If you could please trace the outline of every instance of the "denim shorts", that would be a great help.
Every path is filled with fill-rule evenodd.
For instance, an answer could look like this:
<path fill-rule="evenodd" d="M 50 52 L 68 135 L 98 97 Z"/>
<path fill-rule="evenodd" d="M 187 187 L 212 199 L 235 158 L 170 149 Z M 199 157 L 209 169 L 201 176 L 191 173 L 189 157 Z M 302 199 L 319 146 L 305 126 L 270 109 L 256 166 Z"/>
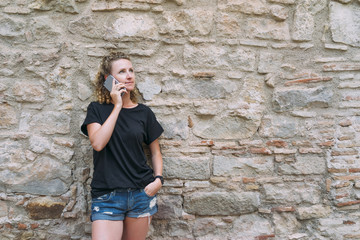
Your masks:
<path fill-rule="evenodd" d="M 91 215 L 91 221 L 101 220 L 105 220 L 122 221 L 127 217 L 135 218 L 148 217 L 154 214 L 158 211 L 156 195 L 151 197 L 147 195 L 143 189 L 122 189 L 120 190 L 115 190 L 111 192 L 96 198 L 92 198 Z"/>

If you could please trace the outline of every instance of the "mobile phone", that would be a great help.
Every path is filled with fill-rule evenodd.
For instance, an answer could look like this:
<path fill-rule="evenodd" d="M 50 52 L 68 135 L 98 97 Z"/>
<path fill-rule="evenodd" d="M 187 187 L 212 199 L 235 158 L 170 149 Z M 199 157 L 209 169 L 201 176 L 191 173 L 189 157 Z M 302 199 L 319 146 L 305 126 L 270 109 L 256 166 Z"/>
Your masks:
<path fill-rule="evenodd" d="M 116 84 L 120 83 L 111 75 L 108 75 L 104 83 L 104 86 L 110 93 L 112 89 L 113 80 L 115 79 L 115 84 Z M 124 92 L 120 95 L 122 96 L 126 93 Z M 126 88 L 125 89 L 126 91 Z"/>

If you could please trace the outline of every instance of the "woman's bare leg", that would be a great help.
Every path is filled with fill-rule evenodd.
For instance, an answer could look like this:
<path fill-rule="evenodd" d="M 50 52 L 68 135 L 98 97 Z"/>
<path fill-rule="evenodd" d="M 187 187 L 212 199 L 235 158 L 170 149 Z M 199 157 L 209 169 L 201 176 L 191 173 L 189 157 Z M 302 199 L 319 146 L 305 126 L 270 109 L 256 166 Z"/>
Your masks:
<path fill-rule="evenodd" d="M 122 240 L 145 240 L 146 237 L 149 229 L 151 218 L 150 216 L 148 217 L 134 218 L 126 217 L 124 221 L 124 231 L 123 235 Z"/>
<path fill-rule="evenodd" d="M 121 240 L 123 232 L 123 221 L 119 221 L 101 220 L 97 220 L 92 223 L 92 240 Z"/>

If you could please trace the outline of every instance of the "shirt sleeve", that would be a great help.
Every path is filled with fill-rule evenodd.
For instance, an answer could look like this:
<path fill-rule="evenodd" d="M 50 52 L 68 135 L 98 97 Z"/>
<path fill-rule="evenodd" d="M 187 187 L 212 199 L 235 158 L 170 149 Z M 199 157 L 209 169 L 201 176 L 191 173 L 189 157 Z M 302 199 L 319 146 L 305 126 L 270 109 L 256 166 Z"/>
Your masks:
<path fill-rule="evenodd" d="M 82 125 L 81 126 L 81 131 L 87 136 L 88 136 L 87 125 L 96 122 L 101 124 L 101 123 L 100 119 L 97 113 L 93 102 L 91 103 L 90 103 L 87 109 L 87 114 L 85 119 Z"/>
<path fill-rule="evenodd" d="M 145 142 L 148 146 L 150 144 L 159 137 L 160 137 L 164 130 L 163 129 L 159 122 L 157 120 L 155 115 L 150 108 L 149 108 L 147 120 L 146 137 Z"/>

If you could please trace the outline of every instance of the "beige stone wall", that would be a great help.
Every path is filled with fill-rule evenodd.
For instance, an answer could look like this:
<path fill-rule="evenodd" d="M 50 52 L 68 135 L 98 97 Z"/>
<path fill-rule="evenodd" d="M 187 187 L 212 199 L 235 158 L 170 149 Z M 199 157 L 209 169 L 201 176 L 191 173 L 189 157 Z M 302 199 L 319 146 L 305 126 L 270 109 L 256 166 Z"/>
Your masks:
<path fill-rule="evenodd" d="M 80 134 L 79 128 L 85 116 L 86 107 L 92 99 L 93 81 L 101 56 L 111 50 L 121 50 L 130 54 L 137 74 L 138 85 L 146 104 L 152 108 L 165 130 L 161 139 L 166 183 L 159 195 L 160 211 L 152 222 L 149 239 L 239 239 L 243 240 L 300 239 L 360 239 L 360 0 L 113 0 L 0 0 L 0 7 L 0 201 L 0 239 L 90 239 L 91 227 L 89 220 L 89 187 L 92 169 L 92 153 L 88 138 Z"/>

